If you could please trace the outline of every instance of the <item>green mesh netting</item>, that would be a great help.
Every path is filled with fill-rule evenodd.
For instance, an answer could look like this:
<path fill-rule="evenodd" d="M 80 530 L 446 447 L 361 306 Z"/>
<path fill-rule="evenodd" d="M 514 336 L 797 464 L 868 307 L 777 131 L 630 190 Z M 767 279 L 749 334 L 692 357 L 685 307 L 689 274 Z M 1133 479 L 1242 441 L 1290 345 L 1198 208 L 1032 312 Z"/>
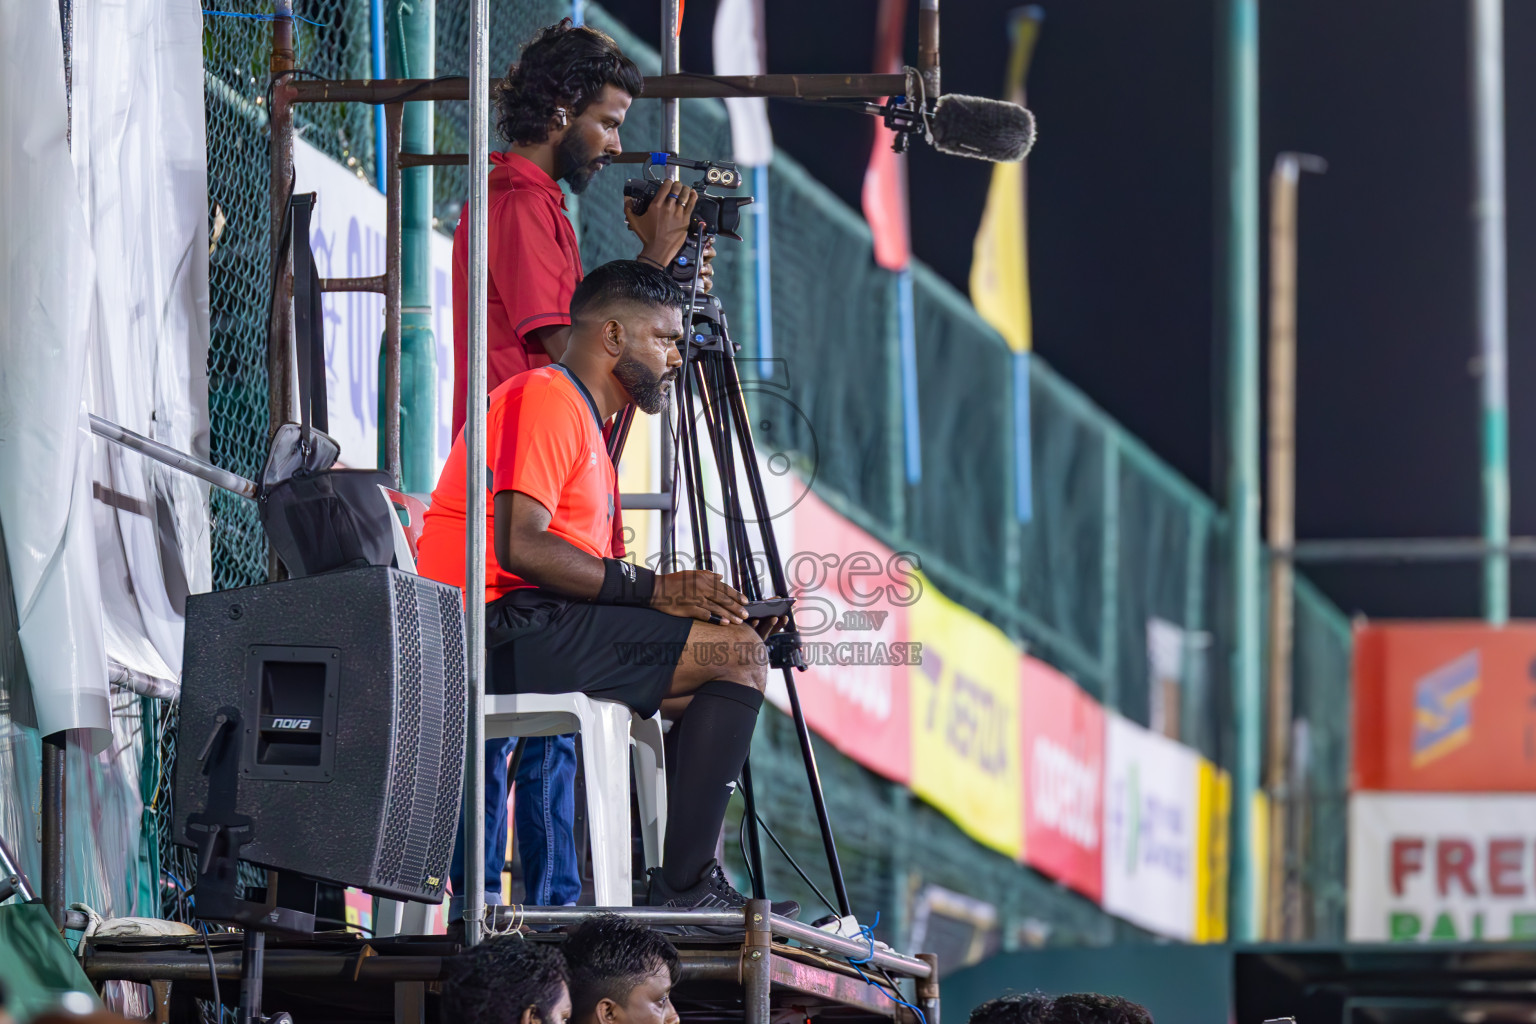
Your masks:
<path fill-rule="evenodd" d="M 1227 529 L 1217 509 L 1037 358 L 1030 371 L 1033 520 L 1013 521 L 1012 355 L 955 290 L 919 265 L 913 272 L 924 480 L 916 490 L 905 486 L 894 276 L 874 266 L 868 229 L 860 217 L 781 153 L 769 173 L 774 363 L 743 370 L 786 386 L 798 414 L 756 424 L 764 447 L 789 453 L 837 506 L 893 547 L 916 551 L 936 585 L 1075 678 L 1105 703 L 1144 723 L 1150 714 L 1147 622 L 1155 618 L 1180 626 L 1191 636 L 1180 678 L 1179 736 L 1218 764 L 1231 761 Z M 258 472 L 266 437 L 265 317 L 269 236 L 265 87 L 270 28 L 246 19 L 206 18 L 210 222 L 225 222 L 211 258 L 210 412 L 214 461 L 247 476 Z M 819 752 L 856 906 L 887 911 L 882 934 L 903 935 L 907 887 L 923 879 L 998 901 L 1008 935 L 1023 920 L 1042 922 L 1052 941 L 1105 942 L 1136 933 L 1039 876 L 972 843 L 941 815 L 827 748 Z M 1338 611 L 1303 583 L 1297 588 L 1296 717 L 1306 721 L 1308 781 L 1301 876 L 1316 938 L 1342 936 L 1349 638 Z M 819 881 L 820 844 L 805 808 L 804 778 L 789 723 L 770 715 L 753 751 L 765 816 Z M 359 0 L 300 0 L 296 12 L 316 22 L 297 29 L 297 65 L 327 78 L 371 75 L 368 4 Z M 623 179 L 639 169 L 616 165 L 571 206 L 586 265 L 634 255 L 638 248 L 619 211 Z M 219 493 L 213 498 L 215 583 L 226 588 L 263 579 L 266 551 L 250 502 Z M 297 123 L 308 141 L 374 180 L 374 111 L 358 104 L 300 107 Z M 753 208 L 747 208 L 744 244 L 722 240 L 716 278 L 737 340 L 757 355 Z M 511 64 L 526 38 L 572 12 L 566 0 L 492 4 L 492 76 Z M 684 102 L 682 152 L 693 157 L 729 156 L 729 122 L 717 101 Z M 436 74 L 465 72 L 469 21 L 467 0 L 441 0 L 436 7 Z M 440 230 L 453 231 L 466 193 L 466 169 L 436 168 L 433 206 Z M 586 21 L 611 34 L 648 74 L 660 68 L 656 52 L 598 7 L 586 6 Z M 645 150 L 660 146 L 659 104 L 641 99 L 621 132 L 626 149 Z M 439 153 L 466 151 L 468 104 L 438 103 L 434 137 Z M 814 897 L 773 853 L 767 864 L 774 888 L 814 906 Z M 173 739 L 162 747 L 161 771 L 173 761 Z"/>

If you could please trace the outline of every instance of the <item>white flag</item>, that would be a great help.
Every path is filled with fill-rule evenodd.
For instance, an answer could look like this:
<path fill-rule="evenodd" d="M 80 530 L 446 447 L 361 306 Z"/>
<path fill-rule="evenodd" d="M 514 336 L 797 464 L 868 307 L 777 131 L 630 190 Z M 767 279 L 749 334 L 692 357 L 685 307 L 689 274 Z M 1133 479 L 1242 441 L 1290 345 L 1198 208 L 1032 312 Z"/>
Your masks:
<path fill-rule="evenodd" d="M 716 13 L 713 32 L 714 69 L 717 75 L 764 75 L 766 66 L 763 5 L 762 0 L 720 0 Z M 731 124 L 733 156 L 737 163 L 746 166 L 763 166 L 771 162 L 773 146 L 765 98 L 726 98 Z"/>

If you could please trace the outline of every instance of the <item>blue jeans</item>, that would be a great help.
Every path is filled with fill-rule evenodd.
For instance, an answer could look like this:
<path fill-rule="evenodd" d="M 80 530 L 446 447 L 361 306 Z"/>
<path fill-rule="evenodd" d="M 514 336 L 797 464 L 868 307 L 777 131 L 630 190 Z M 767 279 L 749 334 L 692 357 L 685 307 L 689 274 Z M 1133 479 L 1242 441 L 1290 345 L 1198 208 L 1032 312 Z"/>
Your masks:
<path fill-rule="evenodd" d="M 524 875 L 527 904 L 543 906 L 575 905 L 581 894 L 574 835 L 574 786 L 576 767 L 574 735 L 526 738 L 515 781 L 517 797 L 514 823 Z M 501 904 L 501 876 L 504 870 L 507 838 L 508 760 L 518 739 L 493 739 L 485 742 L 484 854 L 485 903 Z M 455 895 L 450 906 L 450 920 L 462 917 L 464 823 L 462 815 L 450 872 Z"/>

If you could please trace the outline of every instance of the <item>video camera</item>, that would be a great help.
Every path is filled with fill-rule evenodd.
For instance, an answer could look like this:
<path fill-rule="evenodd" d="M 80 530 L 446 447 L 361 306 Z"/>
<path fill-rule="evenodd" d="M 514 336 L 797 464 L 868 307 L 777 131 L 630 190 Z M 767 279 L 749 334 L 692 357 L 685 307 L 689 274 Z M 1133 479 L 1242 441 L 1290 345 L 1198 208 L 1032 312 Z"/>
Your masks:
<path fill-rule="evenodd" d="M 634 212 L 641 216 L 660 192 L 666 180 L 651 176 L 651 169 L 669 165 L 700 171 L 702 175 L 690 185 L 698 194 L 690 230 L 690 238 L 668 268 L 674 279 L 686 284 L 694 278 L 706 239 L 717 234 L 740 242 L 741 208 L 755 200 L 753 196 L 725 196 L 712 193 L 709 189 L 738 189 L 742 183 L 741 174 L 734 163 L 722 161 L 696 161 L 661 152 L 649 153 L 646 177 L 626 179 L 623 195 L 634 200 Z"/>

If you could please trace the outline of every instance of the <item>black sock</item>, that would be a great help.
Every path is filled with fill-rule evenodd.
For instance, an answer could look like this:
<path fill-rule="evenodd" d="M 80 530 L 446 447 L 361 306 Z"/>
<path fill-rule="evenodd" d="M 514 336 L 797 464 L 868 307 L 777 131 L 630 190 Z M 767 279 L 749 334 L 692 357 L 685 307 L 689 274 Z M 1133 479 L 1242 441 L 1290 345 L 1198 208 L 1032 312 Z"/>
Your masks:
<path fill-rule="evenodd" d="M 676 742 L 676 768 L 670 773 L 673 783 L 669 786 L 667 831 L 664 839 L 663 878 L 674 891 L 691 888 L 714 855 L 731 790 L 745 761 L 763 696 L 756 688 L 718 679 L 701 685 L 683 715 L 671 731 L 678 734 Z"/>

